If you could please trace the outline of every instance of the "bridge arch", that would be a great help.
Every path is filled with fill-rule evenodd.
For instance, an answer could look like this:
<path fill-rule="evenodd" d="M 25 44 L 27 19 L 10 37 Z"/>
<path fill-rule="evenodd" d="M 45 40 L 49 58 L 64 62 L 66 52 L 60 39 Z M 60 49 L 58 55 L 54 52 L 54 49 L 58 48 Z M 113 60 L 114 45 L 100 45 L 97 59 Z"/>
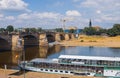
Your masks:
<path fill-rule="evenodd" d="M 2 51 L 11 50 L 11 46 L 12 47 L 9 41 L 1 37 L 0 38 L 0 51 Z"/>
<path fill-rule="evenodd" d="M 47 39 L 48 43 L 53 42 L 55 42 L 55 35 L 51 34 L 46 34 Z"/>
<path fill-rule="evenodd" d="M 69 35 L 69 39 L 72 39 L 72 37 L 70 33 Z"/>
<path fill-rule="evenodd" d="M 61 34 L 60 35 L 60 40 L 65 40 L 65 35 Z"/>
<path fill-rule="evenodd" d="M 24 35 L 22 38 L 24 39 L 24 45 L 39 45 L 39 40 L 36 36 L 29 34 L 28 35 Z"/>

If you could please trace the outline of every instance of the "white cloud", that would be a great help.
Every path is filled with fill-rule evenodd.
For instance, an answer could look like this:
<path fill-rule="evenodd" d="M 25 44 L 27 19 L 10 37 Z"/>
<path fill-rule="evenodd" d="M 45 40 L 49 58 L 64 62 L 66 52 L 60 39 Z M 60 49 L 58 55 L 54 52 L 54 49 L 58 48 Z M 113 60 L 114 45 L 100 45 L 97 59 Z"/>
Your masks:
<path fill-rule="evenodd" d="M 19 19 L 43 19 L 47 18 L 51 19 L 55 19 L 61 16 L 59 13 L 47 12 L 42 12 L 44 13 L 37 12 L 39 13 L 25 13 L 18 16 Z"/>
<path fill-rule="evenodd" d="M 5 19 L 10 20 L 14 20 L 16 18 L 13 16 L 6 16 Z"/>
<path fill-rule="evenodd" d="M 26 13 L 25 13 L 23 14 L 18 15 L 18 19 L 30 19 L 31 17 L 32 16 Z"/>
<path fill-rule="evenodd" d="M 81 13 L 75 10 L 68 10 L 66 13 L 67 16 L 81 16 Z"/>
<path fill-rule="evenodd" d="M 28 12 L 27 6 L 29 5 L 22 0 L 0 0 L 0 10 L 27 10 Z"/>
<path fill-rule="evenodd" d="M 96 13 L 99 14 L 102 12 L 99 10 L 97 10 Z"/>
<path fill-rule="evenodd" d="M 61 15 L 58 13 L 46 12 L 42 13 L 35 14 L 40 18 L 50 18 L 54 19 L 59 17 Z"/>
<path fill-rule="evenodd" d="M 5 16 L 2 14 L 0 14 L 0 18 L 3 17 Z"/>

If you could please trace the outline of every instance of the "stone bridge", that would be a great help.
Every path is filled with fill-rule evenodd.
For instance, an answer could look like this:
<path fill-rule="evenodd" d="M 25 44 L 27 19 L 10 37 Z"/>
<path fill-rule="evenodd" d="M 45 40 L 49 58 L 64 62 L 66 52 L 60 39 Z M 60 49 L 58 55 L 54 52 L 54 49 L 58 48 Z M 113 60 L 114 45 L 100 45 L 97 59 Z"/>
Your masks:
<path fill-rule="evenodd" d="M 3 50 L 11 50 L 12 44 L 12 35 L 2 34 L 0 34 L 0 51 Z"/>
<path fill-rule="evenodd" d="M 17 47 L 18 39 L 21 38 L 22 40 L 22 44 L 23 46 L 30 45 L 41 45 L 42 46 L 49 45 L 47 44 L 53 42 L 58 41 L 59 42 L 63 40 L 68 40 L 76 38 L 74 36 L 74 34 L 66 33 L 61 33 L 51 32 L 47 32 L 45 33 L 24 33 L 16 34 L 12 35 L 14 34 L 10 35 L 4 35 L 0 34 L 0 50 L 15 50 L 16 45 Z"/>

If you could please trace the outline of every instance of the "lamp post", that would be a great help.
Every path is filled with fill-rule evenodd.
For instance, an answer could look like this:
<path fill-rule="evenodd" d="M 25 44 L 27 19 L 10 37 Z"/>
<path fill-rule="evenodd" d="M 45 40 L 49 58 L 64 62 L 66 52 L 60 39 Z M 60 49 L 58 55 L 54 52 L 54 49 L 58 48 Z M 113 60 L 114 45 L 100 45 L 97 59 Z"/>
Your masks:
<path fill-rule="evenodd" d="M 24 78 L 25 78 L 25 53 L 24 48 L 23 46 L 22 51 L 24 64 L 23 71 L 24 69 Z"/>
<path fill-rule="evenodd" d="M 22 48 L 21 49 L 23 58 L 22 57 L 23 60 L 23 64 L 24 62 L 23 66 L 24 78 L 25 78 L 25 54 L 24 47 L 22 45 L 22 39 L 20 37 L 18 40 L 18 47 Z"/>

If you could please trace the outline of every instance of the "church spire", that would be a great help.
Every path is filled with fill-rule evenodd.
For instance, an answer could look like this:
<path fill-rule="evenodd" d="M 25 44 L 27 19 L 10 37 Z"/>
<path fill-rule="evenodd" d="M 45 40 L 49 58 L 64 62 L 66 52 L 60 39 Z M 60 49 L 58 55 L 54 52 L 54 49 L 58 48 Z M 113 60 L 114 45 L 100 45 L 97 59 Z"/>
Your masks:
<path fill-rule="evenodd" d="M 90 18 L 89 25 L 89 27 L 92 27 L 92 23 Z"/>

